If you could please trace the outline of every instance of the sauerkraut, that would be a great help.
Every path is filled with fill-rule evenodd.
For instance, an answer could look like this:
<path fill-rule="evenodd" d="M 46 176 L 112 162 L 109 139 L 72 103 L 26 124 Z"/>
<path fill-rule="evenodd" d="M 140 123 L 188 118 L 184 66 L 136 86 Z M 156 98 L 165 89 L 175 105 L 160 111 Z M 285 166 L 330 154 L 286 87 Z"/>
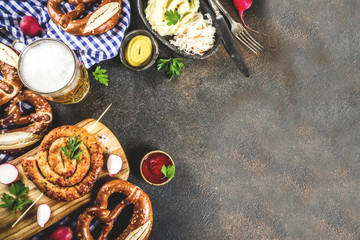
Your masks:
<path fill-rule="evenodd" d="M 179 28 L 173 40 L 170 40 L 170 43 L 174 45 L 183 51 L 189 54 L 195 54 L 202 55 L 209 50 L 214 46 L 216 29 L 212 26 L 212 22 L 211 18 L 209 14 L 205 14 L 205 18 L 201 13 L 196 13 L 192 19 L 185 24 L 182 24 Z"/>

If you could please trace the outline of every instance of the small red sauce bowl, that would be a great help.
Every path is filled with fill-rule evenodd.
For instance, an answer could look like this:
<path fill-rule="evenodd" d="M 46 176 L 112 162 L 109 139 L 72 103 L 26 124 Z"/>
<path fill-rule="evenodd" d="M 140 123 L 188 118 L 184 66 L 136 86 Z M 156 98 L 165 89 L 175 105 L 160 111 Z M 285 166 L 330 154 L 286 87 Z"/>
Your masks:
<path fill-rule="evenodd" d="M 140 164 L 140 171 L 142 176 L 145 181 L 152 185 L 159 186 L 163 185 L 167 183 L 172 179 L 169 178 L 163 178 L 164 175 L 161 172 L 161 168 L 163 165 L 167 166 L 171 165 L 175 165 L 174 162 L 170 156 L 166 153 L 162 151 L 158 150 L 154 151 L 152 151 L 146 154 L 143 158 Z"/>

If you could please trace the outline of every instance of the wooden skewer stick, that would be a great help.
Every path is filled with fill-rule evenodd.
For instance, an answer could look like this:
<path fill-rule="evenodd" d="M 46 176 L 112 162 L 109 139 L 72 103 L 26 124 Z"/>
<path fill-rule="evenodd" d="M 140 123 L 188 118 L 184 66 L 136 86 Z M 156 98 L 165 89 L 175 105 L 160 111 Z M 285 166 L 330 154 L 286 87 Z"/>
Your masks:
<path fill-rule="evenodd" d="M 41 193 L 38 197 L 27 209 L 17 220 L 12 226 L 12 229 L 26 214 L 36 203 L 43 195 L 43 193 Z"/>
<path fill-rule="evenodd" d="M 112 105 L 112 103 L 111 103 L 100 116 L 96 121 L 90 128 L 88 131 L 88 132 L 92 132 L 91 131 L 100 120 L 102 118 Z"/>
<path fill-rule="evenodd" d="M 26 214 L 36 203 L 44 194 L 42 192 L 38 197 L 26 210 L 16 221 L 12 226 L 12 228 L 15 227 L 15 226 Z M 102 118 L 112 105 L 112 103 L 111 103 L 100 116 L 96 121 L 91 127 L 88 131 L 89 132 L 91 131 L 100 120 Z"/>

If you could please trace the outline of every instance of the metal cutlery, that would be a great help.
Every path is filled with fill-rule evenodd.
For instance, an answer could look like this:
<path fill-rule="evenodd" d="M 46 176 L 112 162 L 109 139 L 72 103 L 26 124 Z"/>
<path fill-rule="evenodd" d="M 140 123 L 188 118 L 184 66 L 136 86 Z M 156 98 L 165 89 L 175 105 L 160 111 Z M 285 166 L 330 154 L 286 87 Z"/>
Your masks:
<path fill-rule="evenodd" d="M 220 10 L 225 16 L 228 20 L 230 24 L 232 33 L 236 38 L 253 52 L 256 54 L 261 53 L 259 52 L 263 50 L 263 46 L 261 45 L 252 37 L 241 23 L 235 21 L 221 4 L 218 0 L 210 0 L 213 1 Z"/>
<path fill-rule="evenodd" d="M 216 22 L 219 26 L 220 27 L 222 40 L 227 51 L 234 62 L 238 68 L 246 77 L 250 77 L 250 74 L 241 56 L 239 51 L 236 46 L 235 41 L 229 28 L 224 18 L 216 5 L 213 1 L 214 0 L 209 0 L 210 5 L 215 14 L 216 18 L 215 20 Z"/>

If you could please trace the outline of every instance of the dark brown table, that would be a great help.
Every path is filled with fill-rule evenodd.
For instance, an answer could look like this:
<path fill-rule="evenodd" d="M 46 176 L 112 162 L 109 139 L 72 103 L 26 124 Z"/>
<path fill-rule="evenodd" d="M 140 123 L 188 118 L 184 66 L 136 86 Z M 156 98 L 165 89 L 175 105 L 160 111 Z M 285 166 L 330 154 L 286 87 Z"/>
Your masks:
<path fill-rule="evenodd" d="M 131 166 L 130 181 L 144 189 L 151 197 L 154 213 L 154 224 L 150 239 L 360 239 L 360 193 L 359 189 L 360 177 L 360 90 L 359 86 L 360 46 L 360 2 L 355 0 L 341 1 L 316 0 L 284 1 L 270 0 L 266 1 L 254 1 L 253 7 L 245 13 L 244 17 L 249 26 L 268 35 L 269 39 L 264 36 L 252 34 L 267 49 L 261 54 L 256 56 L 239 43 L 238 46 L 252 74 L 251 78 L 242 77 L 222 45 L 216 54 L 207 60 L 184 60 L 186 68 L 180 76 L 169 83 L 164 74 L 157 72 L 155 67 L 140 73 L 124 68 L 118 57 L 98 64 L 109 71 L 109 87 L 102 86 L 92 78 L 90 94 L 81 103 L 73 105 L 52 104 L 55 114 L 55 125 L 74 124 L 88 117 L 97 118 L 110 102 L 114 104 L 102 121 L 115 133 L 124 148 Z M 176 162 L 176 177 L 167 185 L 160 187 L 149 186 L 140 176 L 139 163 L 144 154 L 153 149 L 160 149 L 169 153 Z M 144 28 L 133 3 L 132 8 L 131 29 Z M 224 4 L 234 17 L 239 18 L 230 0 L 222 0 Z M 160 57 L 168 57 L 172 54 L 160 43 Z"/>

